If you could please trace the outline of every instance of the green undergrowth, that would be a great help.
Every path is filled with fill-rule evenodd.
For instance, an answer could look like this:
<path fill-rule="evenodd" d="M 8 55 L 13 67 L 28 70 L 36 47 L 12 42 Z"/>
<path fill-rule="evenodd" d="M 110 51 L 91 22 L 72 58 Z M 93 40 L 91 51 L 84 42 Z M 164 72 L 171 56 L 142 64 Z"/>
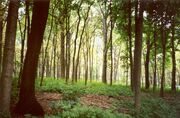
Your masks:
<path fill-rule="evenodd" d="M 62 109 L 63 107 L 63 112 L 58 112 L 57 114 L 48 116 L 47 114 L 45 117 L 46 118 L 131 118 L 131 116 L 129 115 L 119 113 L 111 111 L 112 110 L 103 110 L 97 107 L 87 106 L 81 106 L 80 104 L 76 105 L 73 108 L 71 104 L 72 103 L 62 103 L 62 101 L 59 105 Z M 57 103 L 56 105 L 58 105 Z"/>
<path fill-rule="evenodd" d="M 143 97 L 141 100 L 141 108 L 139 116 L 139 118 L 176 118 L 176 111 L 175 107 L 174 107 L 170 105 L 163 99 L 159 98 Z M 131 110 L 130 111 L 130 113 L 133 117 L 135 113 L 134 102 L 132 101 L 116 101 L 116 105 L 117 109 L 119 109 L 123 108 Z"/>
<path fill-rule="evenodd" d="M 69 83 L 70 84 L 66 84 L 65 81 L 61 80 L 53 79 L 49 78 L 45 78 L 43 84 L 40 88 L 39 83 L 39 79 L 36 83 L 36 87 L 38 91 L 53 92 L 66 93 L 78 95 L 90 94 L 105 95 L 115 97 L 120 95 L 125 96 L 131 96 L 133 95 L 129 87 L 124 86 L 120 85 L 113 85 L 111 86 L 96 82 L 88 83 L 89 84 L 85 86 L 83 82 L 80 82 L 82 81 L 73 84 Z"/>

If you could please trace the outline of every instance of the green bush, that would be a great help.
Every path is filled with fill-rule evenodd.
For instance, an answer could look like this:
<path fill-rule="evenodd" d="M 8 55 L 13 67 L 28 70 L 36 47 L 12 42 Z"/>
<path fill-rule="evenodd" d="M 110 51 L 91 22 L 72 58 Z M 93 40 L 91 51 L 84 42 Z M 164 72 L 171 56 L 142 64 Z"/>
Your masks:
<path fill-rule="evenodd" d="M 141 103 L 141 112 L 140 110 L 139 118 L 174 118 L 176 117 L 176 113 L 175 108 L 171 106 L 168 103 L 167 104 L 165 100 L 158 98 L 153 98 L 150 97 L 146 98 L 142 98 Z M 135 114 L 134 102 L 132 101 L 119 101 L 114 104 L 116 104 L 117 110 L 123 108 L 129 109 L 130 110 L 130 114 L 133 115 Z"/>
<path fill-rule="evenodd" d="M 140 117 L 143 118 L 175 118 L 176 116 L 176 112 L 174 107 L 172 107 L 162 99 L 158 98 L 154 99 L 156 98 L 144 98 L 146 99 L 142 99 L 141 112 Z"/>
<path fill-rule="evenodd" d="M 130 116 L 123 114 L 113 113 L 112 111 L 108 110 L 103 110 L 99 108 L 95 107 L 79 106 L 77 106 L 72 109 L 68 111 L 63 112 L 62 114 L 62 118 L 131 118 Z"/>
<path fill-rule="evenodd" d="M 133 95 L 129 87 L 127 87 L 119 85 L 115 85 L 111 86 L 96 82 L 88 83 L 88 84 L 86 87 L 83 82 L 80 81 L 80 82 L 72 84 L 65 84 L 65 81 L 61 80 L 57 80 L 49 78 L 45 78 L 43 84 L 44 85 L 40 87 L 39 84 L 39 79 L 37 79 L 36 89 L 39 91 L 54 92 L 56 92 L 63 93 L 67 98 L 67 99 L 75 99 L 73 98 L 68 98 L 69 97 L 69 95 L 73 95 L 77 94 L 76 97 L 79 97 L 80 95 L 87 94 L 95 94 L 100 95 L 115 96 L 113 97 L 121 95 L 126 96 L 131 96 Z"/>

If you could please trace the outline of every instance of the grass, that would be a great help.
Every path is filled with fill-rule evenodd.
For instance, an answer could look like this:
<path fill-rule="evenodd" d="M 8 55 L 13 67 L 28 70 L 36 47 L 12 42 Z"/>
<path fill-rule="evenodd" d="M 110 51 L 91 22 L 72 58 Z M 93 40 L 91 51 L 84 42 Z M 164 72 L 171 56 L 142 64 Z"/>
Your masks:
<path fill-rule="evenodd" d="M 67 105 L 67 104 L 63 106 L 61 102 L 61 108 L 65 108 L 63 112 L 62 113 L 58 113 L 54 115 L 46 116 L 44 117 L 47 118 L 131 118 L 131 116 L 129 115 L 119 113 L 111 111 L 112 110 L 103 110 L 97 107 L 87 106 L 81 106 L 80 104 L 73 106 L 75 107 L 70 107 L 70 105 Z"/>
<path fill-rule="evenodd" d="M 85 87 L 84 82 L 81 81 L 77 83 L 71 84 L 66 84 L 65 81 L 58 79 L 60 80 L 49 78 L 45 78 L 42 86 L 39 85 L 40 81 L 40 79 L 36 79 L 36 91 L 43 92 L 56 92 L 61 93 L 63 97 L 61 101 L 53 101 L 48 104 L 52 107 L 51 108 L 55 111 L 54 113 L 50 115 L 46 115 L 45 118 L 130 118 L 134 116 L 135 111 L 134 107 L 133 94 L 130 89 L 130 87 L 119 85 L 113 85 L 111 86 L 96 82 L 88 83 Z M 157 90 L 155 93 L 150 89 L 149 91 L 142 89 L 143 93 L 145 93 L 145 94 L 141 96 L 141 111 L 139 115 L 139 118 L 175 118 L 176 116 L 176 109 L 180 109 L 180 105 L 178 101 L 172 104 L 170 104 L 164 99 L 157 97 Z M 94 106 L 90 106 L 82 105 L 79 98 L 83 96 L 88 94 L 103 95 L 107 96 L 112 97 L 115 99 L 112 104 L 112 108 L 106 109 L 102 109 Z M 17 85 L 17 79 L 13 79 L 13 88 L 12 97 L 16 99 L 17 99 L 18 92 Z M 122 111 L 119 109 L 128 109 L 128 112 L 129 111 L 127 115 L 120 113 Z M 125 99 L 119 99 L 118 96 L 121 96 Z M 165 91 L 168 92 L 168 90 Z M 130 99 L 127 98 L 132 98 Z"/>
<path fill-rule="evenodd" d="M 39 83 L 39 81 L 37 82 L 36 89 L 39 91 L 54 92 L 65 93 L 69 91 L 69 94 L 71 90 L 71 92 L 79 95 L 90 94 L 104 95 L 109 96 L 115 97 L 120 95 L 125 96 L 133 96 L 133 94 L 130 89 L 130 88 L 125 86 L 119 85 L 113 85 L 111 86 L 100 83 L 95 82 L 89 83 L 89 84 L 85 86 L 83 82 L 80 82 L 72 84 L 64 84 L 66 83 L 62 80 L 57 80 L 49 78 L 46 78 L 44 81 L 43 85 L 40 88 Z"/>
<path fill-rule="evenodd" d="M 153 97 L 147 96 L 149 97 L 142 97 L 141 102 L 141 108 L 139 116 L 139 118 L 176 118 L 176 108 L 173 106 L 172 106 L 163 99 L 156 97 L 155 98 Z M 117 109 L 119 109 L 123 108 L 131 110 L 130 111 L 130 113 L 133 117 L 135 113 L 134 102 L 135 101 L 125 101 L 119 100 L 121 101 L 117 101 L 114 103 Z"/>

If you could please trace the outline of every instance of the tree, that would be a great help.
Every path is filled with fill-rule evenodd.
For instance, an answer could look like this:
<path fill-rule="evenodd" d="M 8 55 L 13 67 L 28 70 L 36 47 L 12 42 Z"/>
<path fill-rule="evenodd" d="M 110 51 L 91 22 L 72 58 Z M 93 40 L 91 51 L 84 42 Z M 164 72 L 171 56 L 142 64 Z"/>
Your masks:
<path fill-rule="evenodd" d="M 109 1 L 105 0 L 104 0 L 103 7 L 102 9 L 101 7 L 102 19 L 103 27 L 102 25 L 103 29 L 102 28 L 103 35 L 103 44 L 104 42 L 103 47 L 104 45 L 103 50 L 103 59 L 102 74 L 102 82 L 106 84 L 107 82 L 107 59 L 108 45 L 107 47 L 108 39 L 108 34 L 107 36 L 108 30 L 108 23 L 107 25 L 108 11 L 109 13 L 107 2 Z"/>
<path fill-rule="evenodd" d="M 4 51 L 3 56 L 3 60 L 2 73 L 0 79 L 0 112 L 7 113 L 9 113 L 10 108 L 10 104 L 11 88 L 12 78 L 14 65 L 13 60 L 14 60 L 15 44 L 16 33 L 17 25 L 18 11 L 19 5 L 19 1 L 17 0 L 10 0 L 8 11 L 7 22 L 6 32 L 5 39 Z"/>
<path fill-rule="evenodd" d="M 133 73 L 135 94 L 135 106 L 137 114 L 137 116 L 140 110 L 140 85 L 141 81 L 140 83 L 141 73 L 141 65 L 142 49 L 142 36 L 143 20 L 143 0 L 138 1 L 138 0 L 136 1 L 135 12 L 135 42 L 134 59 L 134 64 Z"/>
<path fill-rule="evenodd" d="M 132 7 L 131 9 L 132 5 L 131 0 L 128 0 L 128 36 L 129 40 L 128 38 L 129 42 L 129 56 L 130 60 L 129 58 L 130 64 L 130 76 L 131 86 L 131 90 L 135 89 L 134 88 L 133 83 L 134 85 L 133 80 L 133 62 L 132 47 L 132 25 L 131 27 L 132 23 L 131 16 L 131 11 Z"/>
<path fill-rule="evenodd" d="M 157 76 L 156 78 L 157 72 L 157 60 L 156 62 L 157 58 L 157 40 L 156 42 L 157 38 L 157 35 L 155 27 L 154 29 L 154 38 L 153 36 L 154 40 L 154 66 L 153 79 L 153 91 L 155 91 L 157 84 Z"/>
<path fill-rule="evenodd" d="M 172 26 L 171 31 L 172 29 L 171 33 L 172 31 L 171 44 L 172 54 L 171 52 L 172 56 L 172 79 L 171 90 L 174 92 L 176 92 L 176 56 L 174 44 L 175 40 L 174 36 L 175 32 L 175 27 L 174 29 L 175 25 L 173 20 L 171 26 L 172 24 L 171 28 Z"/>
<path fill-rule="evenodd" d="M 37 0 L 34 0 L 33 3 L 33 11 L 31 29 L 30 34 L 28 38 L 27 49 L 26 57 L 25 58 L 21 81 L 20 87 L 19 100 L 16 106 L 15 111 L 16 113 L 21 115 L 28 114 L 36 115 L 36 116 L 40 115 L 44 115 L 44 112 L 42 108 L 35 98 L 35 81 L 39 55 L 43 39 L 43 36 L 45 28 L 48 15 L 49 4 L 50 0 L 41 1 Z"/>
<path fill-rule="evenodd" d="M 147 44 L 146 50 L 147 48 L 146 53 L 145 66 L 145 88 L 148 89 L 149 89 L 150 84 L 149 77 L 149 67 L 150 53 L 151 46 L 150 41 L 150 34 L 147 34 L 147 39 L 146 46 Z"/>
<path fill-rule="evenodd" d="M 2 65 L 1 67 L 2 63 L 2 49 L 3 45 L 2 47 L 3 38 L 2 35 L 3 37 L 3 22 L 0 18 L 0 75 L 1 73 L 1 69 Z"/>
<path fill-rule="evenodd" d="M 83 1 L 84 0 L 81 0 L 79 4 L 78 5 L 77 12 L 78 16 L 78 20 L 76 28 L 76 32 L 74 42 L 74 47 L 73 58 L 72 71 L 72 84 L 75 80 L 75 75 L 76 73 L 75 74 L 76 70 L 75 67 L 76 69 L 75 65 L 76 66 L 75 62 L 76 58 L 76 47 L 78 36 L 80 23 L 81 21 L 81 17 L 80 12 Z"/>

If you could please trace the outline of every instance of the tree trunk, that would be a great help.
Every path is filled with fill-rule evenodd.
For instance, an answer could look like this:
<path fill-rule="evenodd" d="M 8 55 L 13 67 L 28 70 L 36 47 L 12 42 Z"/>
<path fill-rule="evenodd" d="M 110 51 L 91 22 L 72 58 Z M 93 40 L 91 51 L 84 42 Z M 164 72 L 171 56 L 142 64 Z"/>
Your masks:
<path fill-rule="evenodd" d="M 145 89 L 149 89 L 150 84 L 149 77 L 149 67 L 150 53 L 150 37 L 148 33 L 148 37 L 146 38 L 148 38 L 146 43 L 147 47 L 146 50 L 147 48 L 146 53 L 145 66 Z"/>
<path fill-rule="evenodd" d="M 103 37 L 104 43 L 103 56 L 103 60 L 102 75 L 102 82 L 106 84 L 107 82 L 107 17 L 105 16 L 103 16 Z"/>
<path fill-rule="evenodd" d="M 80 41 L 78 50 L 77 55 L 75 69 L 74 78 L 77 83 L 77 73 L 79 62 L 80 53 L 81 49 L 80 51 L 83 39 L 83 35 L 87 24 L 87 20 L 89 15 L 89 10 L 90 12 L 91 4 L 88 8 L 86 15 L 84 19 L 84 22 L 82 31 L 80 37 Z"/>
<path fill-rule="evenodd" d="M 65 64 L 65 36 L 64 29 L 65 31 L 64 24 L 63 22 L 61 25 L 61 49 L 60 53 L 61 51 L 60 56 L 60 78 L 64 79 L 65 77 L 65 67 L 66 69 Z M 61 20 L 64 21 L 64 18 Z"/>
<path fill-rule="evenodd" d="M 41 106 L 37 101 L 35 97 L 35 81 L 37 68 L 39 55 L 40 53 L 41 46 L 43 41 L 43 37 L 46 24 L 48 15 L 49 4 L 50 0 L 43 1 L 35 0 L 33 2 L 33 11 L 31 29 L 30 34 L 28 38 L 27 49 L 26 57 L 25 58 L 23 70 L 22 75 L 21 83 L 20 87 L 19 100 L 16 106 L 15 111 L 18 115 L 31 114 L 37 116 L 43 116 L 44 114 L 44 112 Z"/>
<path fill-rule="evenodd" d="M 2 57 L 3 53 L 1 52 L 3 51 L 2 47 L 4 47 L 2 45 L 3 39 L 2 35 L 3 37 L 3 21 L 1 19 L 0 24 L 0 74 L 1 76 L 2 65 L 2 61 L 3 55 Z"/>
<path fill-rule="evenodd" d="M 21 37 L 21 63 L 19 75 L 18 86 L 20 86 L 21 77 L 22 75 L 22 71 L 24 59 L 24 55 L 25 41 L 26 37 L 30 36 L 29 35 L 29 26 L 30 28 L 29 24 L 30 26 L 29 22 L 30 18 L 29 20 L 29 2 L 30 1 L 26 0 L 26 7 L 25 11 L 26 11 L 25 17 L 25 21 L 24 32 L 22 33 L 23 35 Z M 19 26 L 21 32 L 21 25 L 19 20 Z M 27 36 L 26 34 L 27 31 Z"/>
<path fill-rule="evenodd" d="M 66 29 L 67 31 L 67 32 L 66 36 L 67 34 L 66 39 L 66 83 L 67 83 L 69 79 L 69 76 L 70 72 L 69 74 L 70 68 L 70 57 L 71 59 L 70 50 L 70 41 L 71 37 L 69 25 L 69 17 L 68 19 L 67 23 L 68 21 L 67 25 L 68 25 Z"/>
<path fill-rule="evenodd" d="M 110 76 L 110 85 L 112 85 L 113 81 L 113 42 L 112 44 L 113 40 L 112 42 L 113 38 L 113 32 L 114 26 L 112 12 L 112 0 L 110 2 L 110 16 L 111 14 L 110 19 L 110 28 L 111 26 L 110 33 L 110 39 L 109 37 L 110 43 L 110 51 L 111 59 L 111 63 Z"/>
<path fill-rule="evenodd" d="M 165 79 L 165 63 L 166 59 L 165 61 L 166 57 L 166 40 L 164 27 L 162 27 L 161 30 L 161 36 L 162 50 L 163 57 L 161 58 L 163 58 L 162 61 L 162 66 L 161 81 L 160 96 L 160 97 L 164 97 L 164 93 Z"/>
<path fill-rule="evenodd" d="M 9 6 L 7 19 L 7 23 L 5 39 L 4 52 L 3 57 L 3 61 L 2 72 L 0 80 L 0 112 L 4 113 L 8 113 L 9 115 L 10 105 L 11 88 L 12 78 L 14 65 L 14 61 L 15 43 L 16 34 L 17 24 L 18 15 L 19 1 L 17 0 L 10 0 Z"/>
<path fill-rule="evenodd" d="M 56 60 L 57 55 L 57 51 L 56 53 L 57 49 L 56 50 L 57 46 L 57 40 L 56 42 L 57 36 L 57 26 L 55 26 L 55 36 L 53 38 L 53 78 L 56 79 L 56 62 L 57 58 Z"/>
<path fill-rule="evenodd" d="M 140 111 L 140 93 L 141 93 L 140 89 L 140 85 L 141 81 L 140 83 L 141 73 L 141 65 L 142 49 L 142 37 L 143 21 L 143 2 L 142 0 L 138 1 L 140 2 L 136 1 L 136 6 L 135 23 L 135 42 L 134 59 L 134 64 L 133 73 L 135 94 L 135 106 L 136 112 L 137 114 L 136 113 L 137 117 Z"/>
<path fill-rule="evenodd" d="M 48 37 L 46 46 L 45 47 L 44 54 L 44 58 L 42 58 L 42 70 L 41 77 L 40 86 L 42 86 L 43 81 L 44 77 L 45 67 L 47 59 L 48 51 L 49 44 L 52 32 L 53 26 L 53 20 L 54 20 L 52 16 L 51 21 L 51 25 Z M 52 15 L 54 12 L 54 8 L 52 11 Z M 47 69 L 47 68 L 46 67 L 46 69 Z"/>
<path fill-rule="evenodd" d="M 3 44 L 2 46 L 3 42 L 3 18 L 4 17 L 0 16 L 0 74 L 1 76 L 2 65 L 3 51 Z M 0 2 L 0 10 L 2 10 L 2 2 Z"/>
<path fill-rule="evenodd" d="M 155 91 L 157 86 L 157 75 L 156 77 L 157 73 L 156 75 L 157 71 L 157 61 L 156 63 L 157 57 L 157 43 L 156 42 L 157 38 L 156 29 L 154 32 L 154 75 L 152 76 L 154 76 L 153 80 L 154 78 L 153 83 L 153 91 Z"/>
<path fill-rule="evenodd" d="M 78 9 L 77 14 L 78 12 L 78 21 L 76 29 L 76 33 L 74 41 L 74 46 L 73 59 L 72 73 L 72 83 L 74 83 L 75 77 L 75 72 L 76 74 L 75 70 L 76 66 L 75 68 L 76 63 L 75 65 L 76 55 L 76 47 L 79 30 L 79 26 L 81 21 L 80 10 L 80 8 L 82 4 L 82 0 L 81 2 Z"/>
<path fill-rule="evenodd" d="M 172 60 L 172 79 L 171 88 L 172 92 L 176 92 L 176 55 L 175 57 L 176 54 L 175 53 L 174 40 L 175 29 L 174 28 L 175 26 L 173 21 L 172 25 L 172 29 L 171 27 L 172 33 L 171 42 L 171 46 L 172 50 L 171 48 L 172 54 L 171 52 Z"/>
<path fill-rule="evenodd" d="M 133 81 L 133 64 L 132 49 L 132 32 L 131 34 L 132 30 L 131 22 L 132 24 L 131 15 L 131 0 L 129 0 L 128 7 L 128 31 L 129 45 L 129 55 L 130 61 L 129 59 L 130 63 L 130 76 L 131 88 L 132 92 L 134 90 Z"/>

